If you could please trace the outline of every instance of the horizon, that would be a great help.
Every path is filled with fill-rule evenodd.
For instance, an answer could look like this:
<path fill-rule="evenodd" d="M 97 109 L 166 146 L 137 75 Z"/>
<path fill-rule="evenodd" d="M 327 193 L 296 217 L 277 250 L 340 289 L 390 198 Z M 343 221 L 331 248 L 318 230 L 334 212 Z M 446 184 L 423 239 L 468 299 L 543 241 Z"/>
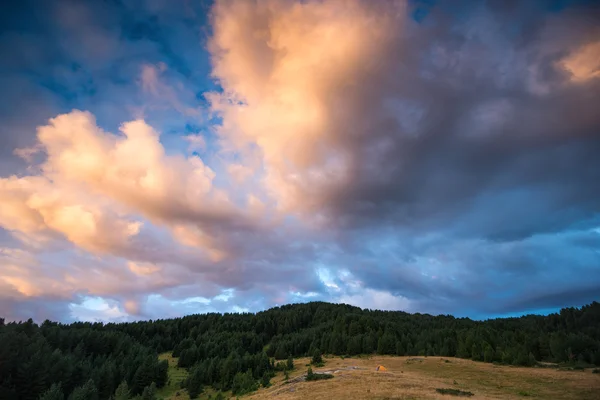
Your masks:
<path fill-rule="evenodd" d="M 547 317 L 551 315 L 560 315 L 560 310 L 567 309 L 582 310 L 583 308 L 599 303 L 595 300 L 589 303 L 577 306 L 564 307 L 552 310 L 548 309 L 537 312 L 528 312 L 509 314 L 500 316 L 476 318 L 467 316 L 461 316 L 450 314 L 436 314 L 413 312 L 408 312 L 400 310 L 386 310 L 366 308 L 345 303 L 335 303 L 324 301 L 311 301 L 299 303 L 291 303 L 280 305 L 274 305 L 267 309 L 252 311 L 206 311 L 178 316 L 165 318 L 160 317 L 151 319 L 138 319 L 122 321 L 82 320 L 64 322 L 49 320 L 40 321 L 32 320 L 36 325 L 41 325 L 47 321 L 64 325 L 80 323 L 89 323 L 93 324 L 100 323 L 104 325 L 111 324 L 123 324 L 143 322 L 152 322 L 161 321 L 213 314 L 221 315 L 232 314 L 240 315 L 245 314 L 256 315 L 280 308 L 306 304 L 319 303 L 330 305 L 349 306 L 358 308 L 362 311 L 377 312 L 395 312 L 404 313 L 410 315 L 425 315 L 435 317 L 451 317 L 455 319 L 467 319 L 477 322 L 483 322 L 502 319 L 517 319 L 530 316 L 539 317 Z M 30 319 L 6 321 L 1 315 L 0 318 L 5 323 L 25 323 Z"/>
<path fill-rule="evenodd" d="M 30 0 L 12 3 L 0 18 L 0 79 L 6 100 L 0 104 L 0 316 L 10 320 L 118 322 L 163 319 L 208 312 L 259 312 L 277 305 L 322 301 L 371 309 L 486 319 L 508 316 L 543 315 L 596 302 L 600 293 L 600 46 L 600 7 L 592 0 L 558 0 L 533 2 L 312 0 L 228 1 L 115 0 L 100 2 L 58 0 L 41 4 Z"/>

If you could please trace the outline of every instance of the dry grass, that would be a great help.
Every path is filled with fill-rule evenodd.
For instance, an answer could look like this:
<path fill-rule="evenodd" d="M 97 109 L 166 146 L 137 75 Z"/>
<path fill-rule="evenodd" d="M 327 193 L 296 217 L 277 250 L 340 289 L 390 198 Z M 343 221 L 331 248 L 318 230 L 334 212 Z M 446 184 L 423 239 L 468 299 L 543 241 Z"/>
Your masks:
<path fill-rule="evenodd" d="M 387 357 L 375 356 L 367 358 L 327 358 L 325 367 L 313 369 L 315 372 L 326 371 L 333 371 L 336 378 L 324 381 L 284 383 L 282 373 L 272 380 L 273 386 L 244 397 L 252 400 L 271 399 L 342 399 L 346 400 L 363 399 L 391 400 L 426 399 L 451 399 L 456 397 L 437 393 L 435 388 L 453 388 L 474 393 L 473 399 L 519 399 L 530 398 L 564 400 L 578 400 L 597 399 L 600 392 L 600 376 L 589 371 L 559 371 L 548 368 L 526 368 L 502 366 L 451 358 L 429 357 Z M 295 360 L 296 370 L 289 375 L 291 380 L 305 373 L 309 358 Z M 380 364 L 388 368 L 388 372 L 376 372 L 375 367 Z M 360 369 L 348 369 L 356 366 Z"/>

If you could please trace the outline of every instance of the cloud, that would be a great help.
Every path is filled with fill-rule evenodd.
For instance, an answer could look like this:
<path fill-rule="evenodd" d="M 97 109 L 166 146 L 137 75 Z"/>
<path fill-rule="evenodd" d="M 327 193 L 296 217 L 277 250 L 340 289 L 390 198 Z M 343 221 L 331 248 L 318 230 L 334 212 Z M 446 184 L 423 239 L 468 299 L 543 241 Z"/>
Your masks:
<path fill-rule="evenodd" d="M 162 62 L 157 65 L 143 65 L 141 71 L 140 78 L 142 89 L 160 102 L 155 106 L 162 108 L 172 108 L 176 110 L 180 113 L 187 116 L 200 116 L 199 111 L 191 107 L 185 105 L 181 98 L 186 96 L 190 97 L 190 93 L 178 82 L 173 86 L 166 82 L 161 75 L 167 70 L 167 66 Z"/>
<path fill-rule="evenodd" d="M 25 33 L 0 32 L 0 54 L 10 73 L 2 78 L 13 101 L 0 107 L 0 312 L 13 320 L 29 316 L 37 318 L 111 320 L 166 317 L 205 311 L 258 310 L 288 302 L 322 300 L 344 302 L 366 307 L 487 317 L 585 303 L 597 293 L 600 162 L 598 48 L 597 10 L 576 3 L 551 12 L 542 3 L 428 5 L 420 2 L 351 0 L 261 1 L 216 1 L 209 12 L 200 5 L 176 6 L 162 2 L 88 4 L 74 7 L 62 2 L 36 9 Z"/>
<path fill-rule="evenodd" d="M 600 122 L 591 105 L 598 101 L 600 81 L 592 78 L 587 86 L 573 86 L 557 66 L 563 59 L 566 66 L 589 61 L 573 61 L 562 56 L 585 40 L 590 30 L 571 34 L 568 41 L 554 36 L 578 22 L 573 17 L 556 20 L 549 14 L 540 13 L 536 34 L 528 33 L 516 47 L 506 34 L 502 25 L 525 9 L 492 11 L 484 6 L 460 10 L 463 16 L 458 22 L 438 8 L 430 17 L 436 24 L 420 24 L 410 18 L 410 6 L 404 2 L 314 1 L 298 3 L 275 1 L 257 3 L 220 1 L 213 10 L 214 33 L 209 48 L 213 56 L 213 73 L 223 87 L 223 92 L 210 95 L 213 109 L 224 120 L 218 132 L 243 153 L 249 144 L 260 147 L 266 172 L 264 183 L 282 209 L 344 228 L 382 222 L 425 226 L 458 223 L 478 196 L 501 196 L 511 191 L 556 191 L 544 198 L 546 212 L 560 213 L 564 203 L 560 197 L 574 199 L 587 214 L 599 206 L 588 199 L 598 198 L 593 182 L 599 177 L 584 165 L 597 165 L 594 154 L 600 145 L 596 129 Z M 511 207 L 499 210 L 496 206 L 481 211 L 501 214 L 504 220 L 516 219 L 519 209 Z M 489 237 L 508 235 L 503 224 L 481 233 Z M 577 57 L 588 60 L 596 45 L 585 45 Z M 524 233 L 554 229 L 541 223 Z M 558 26 L 545 27 L 544 19 L 553 20 Z M 586 102 L 576 107 L 570 106 L 585 96 Z M 568 218 L 556 223 L 559 228 L 569 223 Z"/>
<path fill-rule="evenodd" d="M 410 311 L 410 302 L 407 298 L 395 296 L 388 292 L 382 291 L 378 291 L 371 289 L 366 289 L 362 294 L 345 295 L 337 298 L 337 302 L 349 304 L 369 309 L 400 311 Z"/>
<path fill-rule="evenodd" d="M 246 166 L 239 164 L 231 164 L 227 167 L 229 173 L 233 178 L 236 182 L 241 183 L 250 177 L 253 173 L 252 169 Z"/>
<path fill-rule="evenodd" d="M 561 61 L 562 66 L 572 74 L 572 79 L 577 82 L 586 81 L 592 79 L 596 79 L 600 77 L 600 40 L 583 46 Z"/>
<path fill-rule="evenodd" d="M 167 156 L 156 132 L 141 120 L 124 123 L 121 128 L 122 136 L 111 135 L 97 127 L 93 116 L 87 112 L 74 111 L 49 120 L 51 124 L 38 128 L 39 144 L 47 155 L 45 162 L 40 166 L 43 176 L 2 179 L 7 198 L 16 198 L 12 203 L 13 212 L 6 212 L 4 227 L 24 231 L 33 229 L 31 225 L 48 228 L 62 233 L 74 243 L 88 241 L 91 247 L 103 230 L 118 243 L 139 232 L 140 223 L 112 215 L 108 210 L 114 207 L 124 213 L 136 213 L 160 225 L 170 226 L 177 230 L 189 224 L 209 233 L 203 245 L 209 251 L 221 249 L 225 244 L 219 243 L 218 232 L 224 229 L 252 229 L 253 222 L 229 201 L 227 194 L 213 185 L 214 173 L 199 157 Z M 11 218 L 26 226 L 10 226 Z M 14 212 L 18 207 L 22 208 L 18 216 Z M 114 236 L 115 231 L 124 237 Z"/>

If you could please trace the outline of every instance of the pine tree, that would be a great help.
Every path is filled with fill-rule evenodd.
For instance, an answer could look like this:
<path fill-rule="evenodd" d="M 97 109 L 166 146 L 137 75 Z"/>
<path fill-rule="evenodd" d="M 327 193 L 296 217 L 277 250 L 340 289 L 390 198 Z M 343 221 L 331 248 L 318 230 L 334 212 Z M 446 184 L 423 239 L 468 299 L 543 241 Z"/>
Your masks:
<path fill-rule="evenodd" d="M 270 376 L 269 372 L 265 371 L 262 377 L 261 382 L 262 386 L 266 388 L 270 386 L 270 380 L 271 376 Z"/>
<path fill-rule="evenodd" d="M 130 392 L 126 381 L 124 379 L 116 389 L 114 399 L 117 400 L 128 400 L 130 397 Z"/>
<path fill-rule="evenodd" d="M 156 385 L 153 381 L 150 385 L 145 387 L 142 394 L 141 399 L 142 400 L 156 400 L 156 394 L 157 388 L 156 390 Z"/>
<path fill-rule="evenodd" d="M 316 365 L 322 365 L 323 363 L 322 355 L 320 350 L 317 347 L 314 352 L 312 357 L 311 364 Z"/>
<path fill-rule="evenodd" d="M 294 368 L 294 366 L 293 357 L 290 355 L 287 360 L 286 368 L 288 371 L 292 371 Z"/>
<path fill-rule="evenodd" d="M 93 380 L 89 379 L 83 386 L 78 387 L 73 391 L 69 397 L 69 400 L 98 400 L 98 392 Z"/>
<path fill-rule="evenodd" d="M 47 391 L 43 393 L 39 400 L 64 400 L 64 395 L 60 383 L 56 384 L 53 384 Z"/>
<path fill-rule="evenodd" d="M 492 347 L 488 344 L 487 343 L 484 353 L 484 361 L 489 363 L 492 362 L 493 362 L 494 356 L 494 351 Z"/>
<path fill-rule="evenodd" d="M 186 382 L 186 388 L 191 399 L 197 398 L 199 394 L 203 393 L 204 389 L 202 383 L 203 379 L 202 378 L 202 370 L 201 366 L 196 366 L 192 371 Z"/>

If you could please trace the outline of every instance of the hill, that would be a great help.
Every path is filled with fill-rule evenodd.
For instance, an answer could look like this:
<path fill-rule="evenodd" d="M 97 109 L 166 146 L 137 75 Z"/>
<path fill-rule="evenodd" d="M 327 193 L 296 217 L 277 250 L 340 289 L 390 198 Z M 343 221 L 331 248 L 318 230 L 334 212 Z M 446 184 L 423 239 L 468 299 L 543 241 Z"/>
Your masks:
<path fill-rule="evenodd" d="M 542 362 L 560 363 L 580 368 L 600 364 L 600 304 L 596 302 L 580 308 L 566 308 L 552 315 L 475 321 L 465 318 L 370 310 L 344 305 L 316 302 L 283 306 L 257 313 L 193 315 L 174 319 L 115 324 L 87 323 L 62 324 L 46 321 L 39 326 L 30 320 L 22 323 L 0 323 L 0 399 L 36 399 L 54 387 L 49 394 L 61 393 L 74 399 L 108 399 L 121 384 L 122 393 L 153 396 L 153 381 L 160 395 L 169 384 L 169 360 L 158 358 L 158 354 L 167 352 L 178 361 L 176 368 L 186 371 L 183 384 L 191 394 L 207 389 L 232 393 L 236 395 L 252 392 L 258 388 L 260 382 L 267 382 L 279 371 L 283 371 L 288 358 L 325 354 L 340 355 L 377 355 L 456 357 L 511 365 L 532 366 Z"/>
<path fill-rule="evenodd" d="M 456 358 L 423 357 L 371 356 L 347 358 L 333 357 L 327 359 L 324 367 L 315 369 L 315 372 L 325 371 L 334 375 L 333 379 L 315 382 L 306 382 L 295 378 L 306 373 L 305 365 L 310 359 L 295 360 L 300 367 L 290 377 L 287 382 L 280 375 L 273 379 L 273 385 L 268 388 L 262 388 L 247 399 L 251 400 L 277 399 L 281 400 L 314 399 L 345 400 L 372 399 L 376 400 L 451 399 L 453 392 L 459 398 L 490 399 L 512 399 L 535 398 L 559 400 L 587 400 L 598 399 L 597 394 L 600 390 L 600 375 L 588 371 L 559 370 L 555 368 L 529 368 L 497 365 Z M 378 364 L 387 367 L 385 372 L 376 371 Z"/>

